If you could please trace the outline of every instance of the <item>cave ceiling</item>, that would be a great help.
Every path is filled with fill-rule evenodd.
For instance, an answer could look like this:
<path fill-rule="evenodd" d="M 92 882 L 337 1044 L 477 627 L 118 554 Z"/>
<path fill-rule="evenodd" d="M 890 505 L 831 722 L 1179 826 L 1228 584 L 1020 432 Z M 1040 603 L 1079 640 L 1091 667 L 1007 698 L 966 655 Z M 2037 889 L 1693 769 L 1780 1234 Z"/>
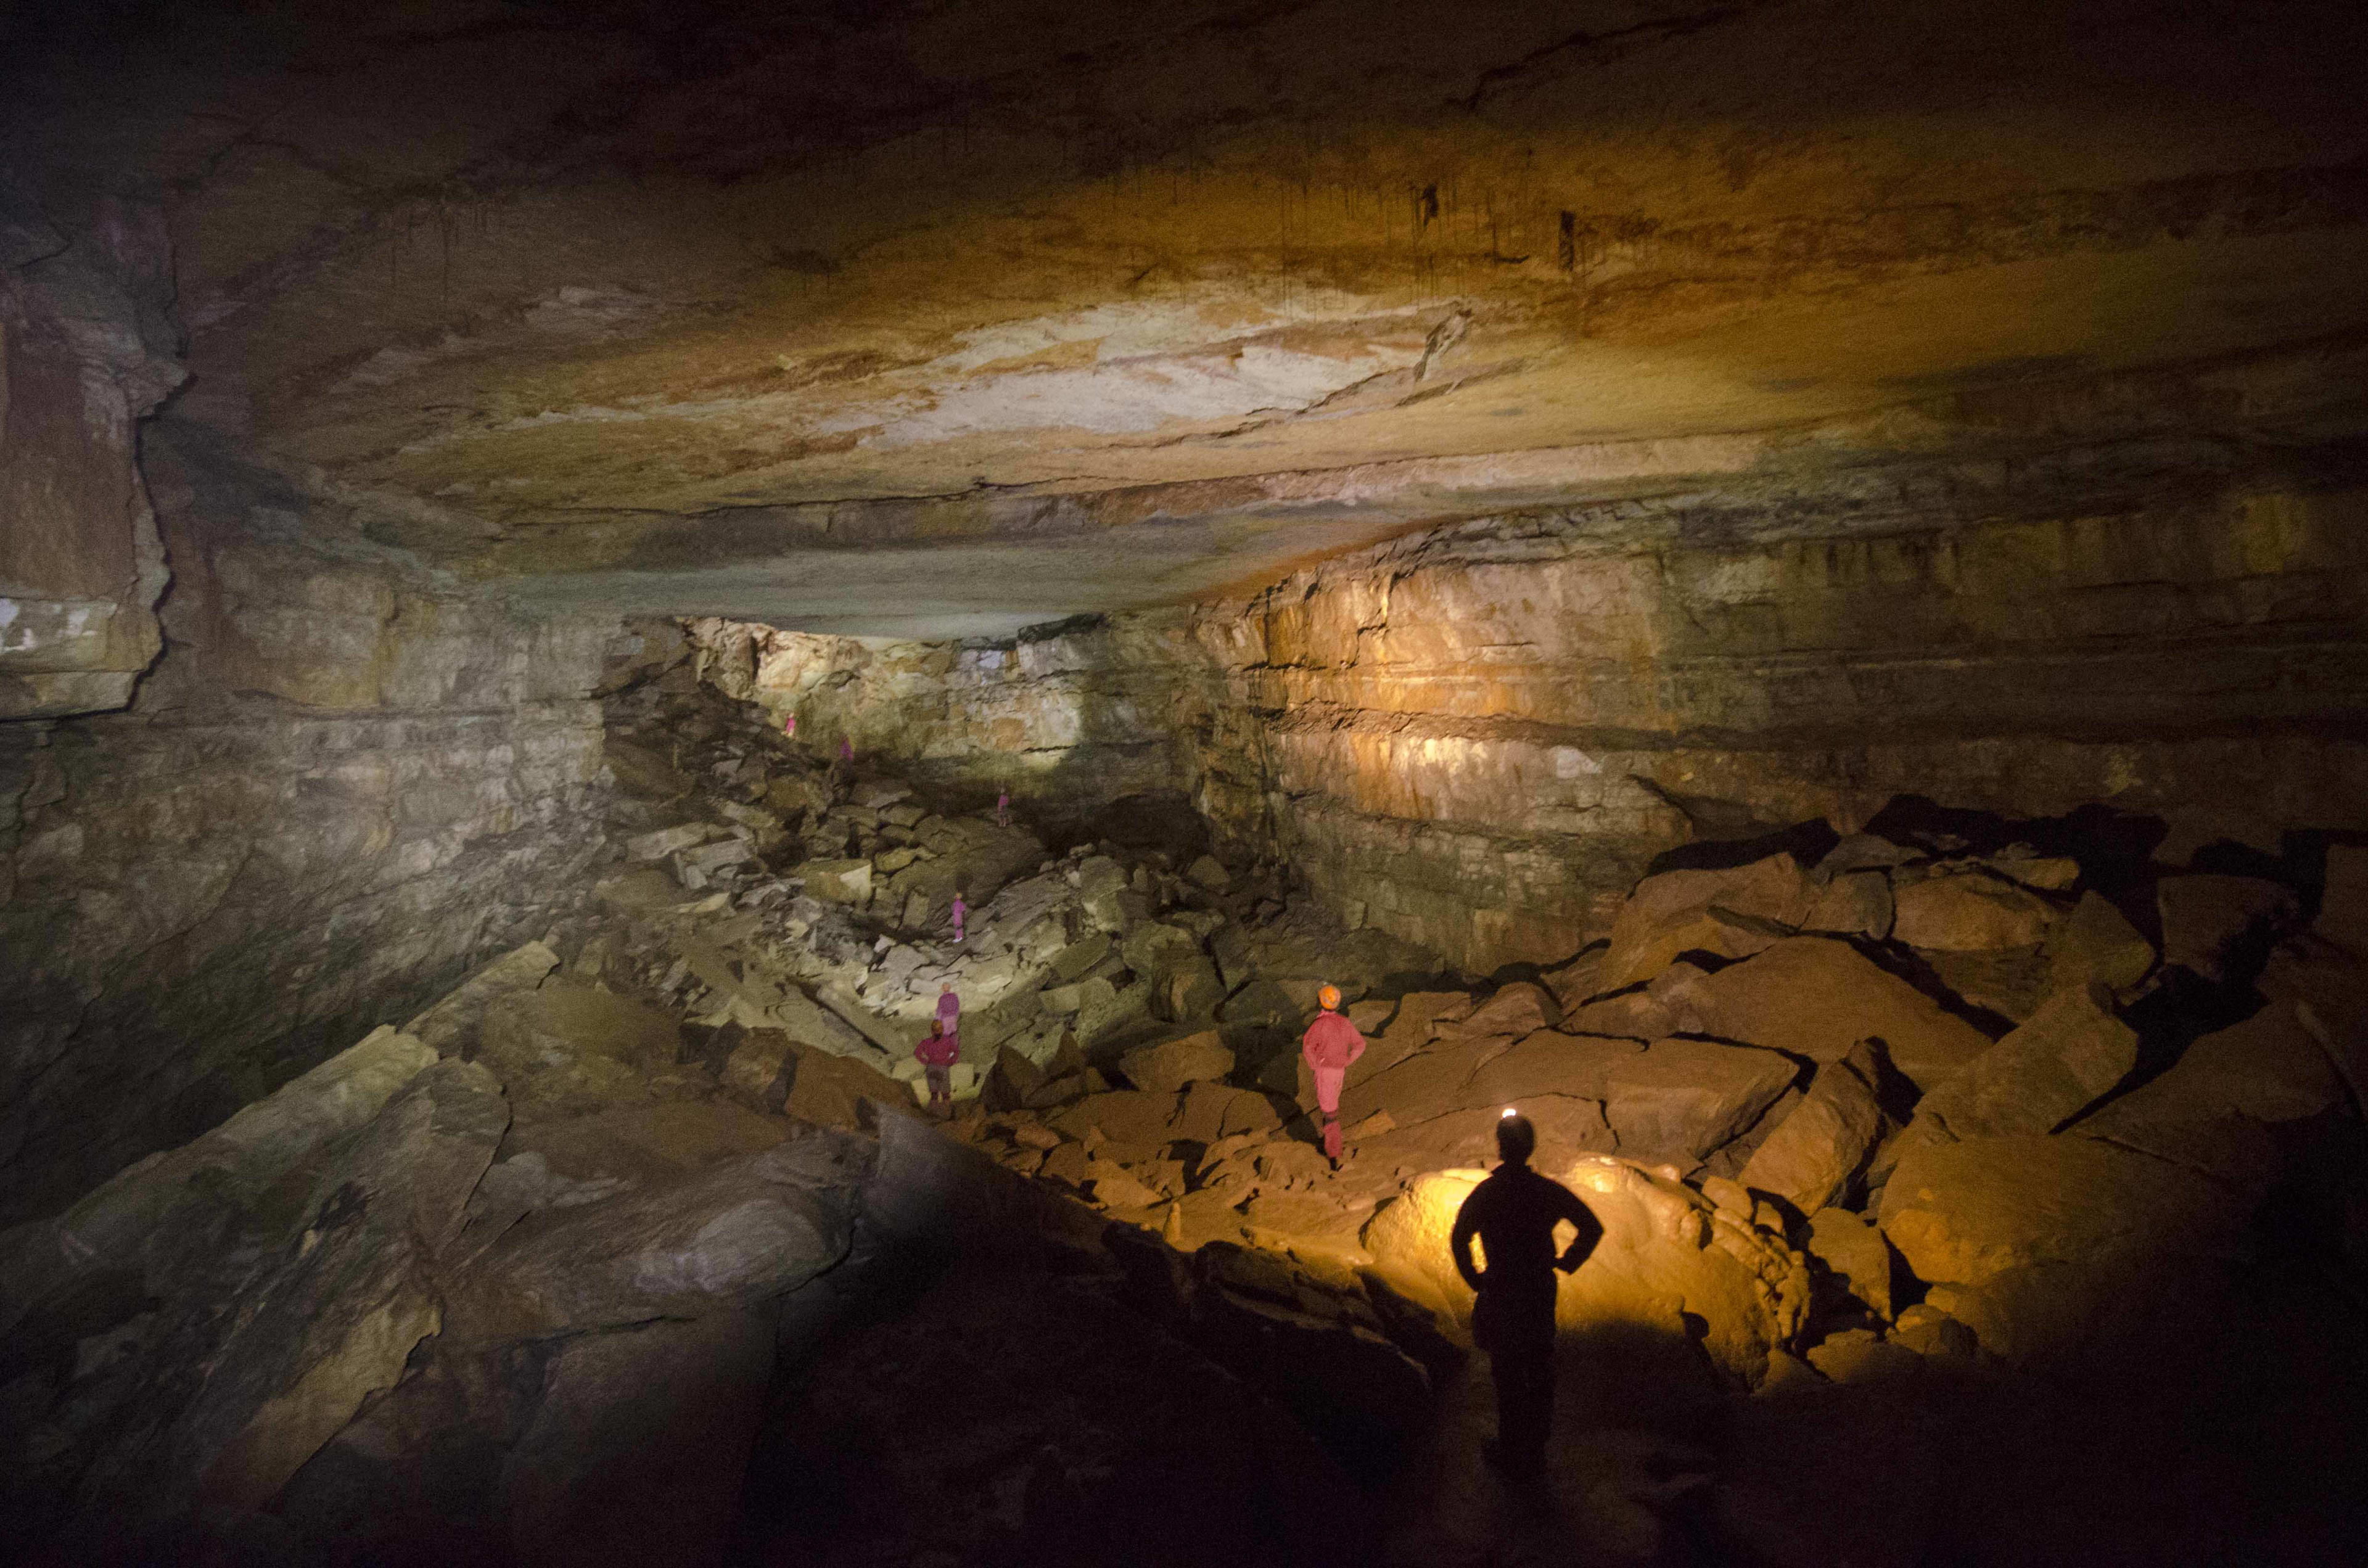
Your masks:
<path fill-rule="evenodd" d="M 166 204 L 192 379 L 168 415 L 302 486 L 319 528 L 357 527 L 456 573 L 551 604 L 742 616 L 849 633 L 955 635 L 1209 594 L 1311 557 L 1461 516 L 1691 495 L 1793 496 L 1884 464 L 1980 465 L 2114 449 L 2274 451 L 2357 440 L 2368 335 L 2368 118 L 2358 115 L 2361 6 L 1845 1 L 1565 4 L 1022 0 L 656 6 L 422 0 L 410 5 L 95 6 L 19 29 L 8 135 L 36 155 L 53 208 L 109 192 Z"/>

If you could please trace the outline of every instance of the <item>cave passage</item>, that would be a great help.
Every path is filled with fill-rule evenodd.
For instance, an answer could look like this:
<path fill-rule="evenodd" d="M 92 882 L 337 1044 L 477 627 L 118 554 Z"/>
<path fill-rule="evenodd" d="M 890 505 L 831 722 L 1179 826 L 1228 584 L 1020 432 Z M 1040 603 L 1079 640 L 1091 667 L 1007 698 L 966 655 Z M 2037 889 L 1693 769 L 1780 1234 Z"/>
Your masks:
<path fill-rule="evenodd" d="M 2368 123 L 2357 113 L 2368 13 L 2356 4 L 1682 6 L 1659 0 L 822 4 L 95 0 L 0 16 L 0 1563 L 231 1565 L 1292 1565 L 1972 1568 L 2368 1562 Z M 1555 1405 L 1539 1473 L 1500 1450 L 1490 1328 L 1448 1244 L 1512 1114 L 1602 1235 L 1551 1288 Z"/>

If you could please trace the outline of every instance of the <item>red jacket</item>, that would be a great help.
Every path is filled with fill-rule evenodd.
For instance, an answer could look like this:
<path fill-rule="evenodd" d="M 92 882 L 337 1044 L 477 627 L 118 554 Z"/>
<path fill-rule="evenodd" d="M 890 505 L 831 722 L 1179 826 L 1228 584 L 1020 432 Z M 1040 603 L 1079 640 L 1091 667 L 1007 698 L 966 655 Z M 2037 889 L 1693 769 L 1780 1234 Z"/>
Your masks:
<path fill-rule="evenodd" d="M 950 1032 L 941 1036 L 928 1036 L 923 1038 L 915 1049 L 914 1055 L 927 1066 L 951 1066 L 958 1060 L 959 1052 L 958 1036 Z"/>
<path fill-rule="evenodd" d="M 1303 1039 L 1303 1055 L 1312 1068 L 1347 1069 L 1365 1051 L 1367 1041 L 1345 1015 L 1326 1010 L 1310 1025 Z"/>

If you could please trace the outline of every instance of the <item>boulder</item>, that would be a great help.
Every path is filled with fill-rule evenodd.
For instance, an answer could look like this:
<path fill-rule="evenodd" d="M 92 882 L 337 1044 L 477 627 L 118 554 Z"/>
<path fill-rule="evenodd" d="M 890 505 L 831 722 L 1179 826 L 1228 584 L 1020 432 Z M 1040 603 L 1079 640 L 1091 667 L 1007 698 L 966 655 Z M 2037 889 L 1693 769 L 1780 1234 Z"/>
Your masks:
<path fill-rule="evenodd" d="M 1082 1042 L 1099 1042 L 1120 1034 L 1143 1018 L 1149 1012 L 1152 986 L 1143 981 L 1119 988 L 1107 980 L 1097 979 L 1085 983 L 1085 997 L 1075 1017 L 1075 1028 Z"/>
<path fill-rule="evenodd" d="M 720 1077 L 725 1089 L 761 1109 L 779 1109 L 781 1074 L 793 1053 L 793 1044 L 785 1029 L 757 1028 L 743 1031 L 738 1043 L 725 1059 Z"/>
<path fill-rule="evenodd" d="M 1048 988 L 1042 993 L 1042 1006 L 1047 1013 L 1067 1016 L 1079 1014 L 1090 1007 L 1106 1006 L 1114 996 L 1116 988 L 1106 978 L 1097 978 Z"/>
<path fill-rule="evenodd" d="M 495 998 L 485 1009 L 476 1057 L 501 1079 L 521 1118 L 537 1119 L 583 1113 L 610 1103 L 646 1099 L 652 1092 L 651 1074 L 673 1067 L 681 1046 L 679 1027 L 671 1017 L 597 986 L 561 978 L 532 991 L 515 991 Z"/>
<path fill-rule="evenodd" d="M 747 1307 L 794 1288 L 837 1265 L 851 1245 L 860 1184 L 871 1169 L 875 1149 L 867 1142 L 817 1127 L 759 1153 L 726 1161 L 675 1183 L 586 1206 L 504 1240 L 450 1295 L 447 1332 L 463 1342 L 574 1333 Z"/>
<path fill-rule="evenodd" d="M 2292 891 L 2280 883 L 2248 877 L 2207 874 L 2167 876 L 2157 884 L 2157 898 L 2162 924 L 2164 963 L 2181 966 L 2215 983 L 2226 978 L 2225 964 L 2234 949 L 2259 931 L 2293 923 L 2298 916 L 2299 902 Z"/>
<path fill-rule="evenodd" d="M 1890 936 L 1911 948 L 1949 951 L 1975 951 L 2036 947 L 2045 939 L 2055 917 L 2054 908 L 2031 892 L 2007 880 L 1972 869 L 1931 877 L 1895 889 L 1896 914 Z"/>
<path fill-rule="evenodd" d="M 2043 857 L 2025 855 L 2001 854 L 1984 862 L 1986 869 L 1996 875 L 2006 878 L 2024 887 L 2043 892 L 2063 892 L 2070 890 L 2079 880 L 2080 867 L 2077 860 L 2067 857 Z"/>
<path fill-rule="evenodd" d="M 1888 1318 L 1893 1313 L 1894 1258 L 1890 1245 L 1873 1220 L 1839 1207 L 1826 1207 L 1811 1216 L 1807 1249 L 1849 1292 L 1879 1315 Z"/>
<path fill-rule="evenodd" d="M 1128 891 L 1126 872 L 1116 861 L 1105 857 L 1090 857 L 1080 864 L 1074 874 L 1079 906 L 1086 919 L 1093 928 L 1112 935 L 1121 933 L 1129 924 L 1127 904 L 1123 896 Z"/>
<path fill-rule="evenodd" d="M 1881 968 L 1844 940 L 1804 936 L 1781 942 L 1754 957 L 1721 969 L 1692 988 L 1687 1000 L 1700 1013 L 1702 1031 L 1824 1062 L 1841 1059 L 1864 1039 L 1880 1039 L 1893 1065 L 1923 1090 L 1935 1087 L 1990 1047 L 1990 1039 L 1907 983 Z"/>
<path fill-rule="evenodd" d="M 1617 990 L 1650 978 L 1683 952 L 1699 949 L 1727 957 L 1745 957 L 1800 927 L 1819 892 L 1791 854 L 1780 854 L 1743 867 L 1719 870 L 1678 870 L 1646 878 L 1629 897 L 1615 919 L 1600 976 L 1603 990 Z"/>
<path fill-rule="evenodd" d="M 469 1197 L 486 1171 L 509 1119 L 496 1082 L 479 1065 L 437 1058 L 420 1040 L 384 1029 L 189 1144 L 131 1166 L 54 1221 L 17 1228 L 0 1250 L 0 1329 L 17 1363 L 35 1372 L 13 1382 L 8 1425 L 41 1434 L 38 1450 L 19 1449 L 10 1490 L 19 1546 L 72 1487 L 74 1512 L 138 1533 L 204 1507 L 234 1516 L 261 1507 L 370 1396 L 397 1382 L 415 1346 L 441 1324 L 434 1259 L 461 1234 Z"/>
<path fill-rule="evenodd" d="M 1698 1162 L 1747 1130 L 1792 1085 L 1799 1071 L 1791 1060 L 1774 1051 L 1681 1038 L 1657 1040 L 1639 1053 L 1614 1056 L 1604 1071 L 1604 1116 L 1625 1154 L 1648 1161 Z"/>
<path fill-rule="evenodd" d="M 692 869 L 706 876 L 711 876 L 726 868 L 750 862 L 755 858 L 755 853 L 748 840 L 736 836 L 723 837 L 714 842 L 679 851 L 673 858 L 677 867 Z"/>
<path fill-rule="evenodd" d="M 1185 960 L 1201 956 L 1199 939 L 1179 926 L 1148 921 L 1128 932 L 1118 947 L 1126 967 L 1141 975 L 1154 975 Z"/>
<path fill-rule="evenodd" d="M 1916 1277 L 1933 1284 L 1981 1286 L 2012 1271 L 2040 1266 L 2130 1261 L 2214 1246 L 2244 1218 L 2242 1206 L 2226 1187 L 2195 1171 L 2086 1137 L 2016 1136 L 1956 1142 L 1907 1142 L 1884 1189 L 1878 1222 Z"/>
<path fill-rule="evenodd" d="M 657 861 L 702 843 L 717 830 L 708 823 L 687 823 L 638 835 L 625 840 L 624 848 L 628 858 L 643 861 Z"/>
<path fill-rule="evenodd" d="M 1191 862 L 1185 869 L 1186 878 L 1200 887 L 1210 892 L 1223 892 L 1231 885 L 1231 876 L 1224 866 L 1212 856 L 1202 855 Z"/>
<path fill-rule="evenodd" d="M 1596 999 L 1565 1014 L 1563 1028 L 1569 1032 L 1596 1036 L 1627 1038 L 1640 1042 L 1680 1031 L 1685 1027 L 1677 1011 L 1647 987 L 1639 987 Z"/>
<path fill-rule="evenodd" d="M 1847 872 L 1834 877 L 1820 892 L 1801 924 L 1804 930 L 1865 937 L 1872 940 L 1884 940 L 1892 935 L 1896 912 L 1891 882 L 1884 871 L 1870 869 Z"/>
<path fill-rule="evenodd" d="M 1880 1047 L 1863 1040 L 1845 1059 L 1817 1067 L 1804 1098 L 1775 1128 L 1746 1163 L 1738 1178 L 1746 1187 L 1782 1197 L 1804 1214 L 1813 1215 L 1840 1199 L 1866 1165 L 1881 1136 L 1884 1116 L 1878 1095 L 1883 1069 Z"/>
<path fill-rule="evenodd" d="M 1119 1090 L 1087 1095 L 1074 1105 L 1046 1118 L 1047 1123 L 1068 1138 L 1082 1140 L 1093 1130 L 1112 1142 L 1131 1144 L 1159 1144 L 1175 1135 L 1170 1128 L 1178 1108 L 1176 1091 Z"/>
<path fill-rule="evenodd" d="M 1174 1138 L 1212 1145 L 1224 1138 L 1280 1132 L 1283 1117 L 1270 1098 L 1255 1090 L 1230 1087 L 1214 1082 L 1204 1081 L 1190 1084 L 1171 1125 Z"/>
<path fill-rule="evenodd" d="M 799 869 L 808 895 L 831 903 L 861 906 L 871 897 L 874 867 L 869 859 L 824 858 L 808 860 Z"/>
<path fill-rule="evenodd" d="M 2169 1069 L 2072 1125 L 2069 1135 L 2094 1138 L 2207 1173 L 2236 1192 L 2258 1201 L 2269 1194 L 2324 1116 L 2347 1103 L 2345 1086 L 2326 1053 L 2290 1005 L 2273 1002 L 2242 1022 L 2195 1040 Z"/>
<path fill-rule="evenodd" d="M 2058 986 L 2052 961 L 2044 947 L 2002 949 L 1955 951 L 1927 949 L 1921 955 L 1945 989 L 1966 1003 L 2017 1023 L 2031 1017 Z"/>
<path fill-rule="evenodd" d="M 1504 985 L 1463 1019 L 1452 1026 L 1457 1031 L 1474 1036 L 1509 1035 L 1518 1038 L 1558 1023 L 1562 1010 L 1551 994 L 1536 984 L 1516 981 Z"/>
<path fill-rule="evenodd" d="M 1923 851 L 1909 848 L 1871 834 L 1860 833 L 1842 836 L 1816 866 L 1813 876 L 1820 883 L 1827 882 L 1850 872 L 1872 869 L 1886 872 L 1891 869 L 1927 858 Z"/>
<path fill-rule="evenodd" d="M 2076 988 L 2095 981 L 2119 992 L 2135 986 L 2155 967 L 2156 950 L 2111 903 L 2093 891 L 2083 893 L 2073 910 L 2055 933 L 2046 949 L 2052 965 L 2049 984 L 2057 989 Z"/>
<path fill-rule="evenodd" d="M 1101 932 L 1091 932 L 1080 939 L 1063 948 L 1051 958 L 1049 967 L 1053 977 L 1061 983 L 1073 983 L 1085 976 L 1110 954 L 1112 945 L 1110 936 Z"/>
<path fill-rule="evenodd" d="M 1119 1061 L 1119 1069 L 1138 1090 L 1176 1091 L 1194 1082 L 1224 1079 L 1233 1070 L 1235 1055 L 1223 1044 L 1216 1031 L 1211 1030 L 1128 1051 Z"/>
<path fill-rule="evenodd" d="M 1603 991 L 1600 976 L 1608 947 L 1599 943 L 1542 975 L 1543 982 L 1554 996 L 1560 1010 L 1565 1014 Z"/>
<path fill-rule="evenodd" d="M 1212 960 L 1196 952 L 1170 963 L 1151 980 L 1151 1006 L 1155 1015 L 1169 1022 L 1184 1022 L 1212 1013 L 1224 997 L 1224 987 Z"/>
<path fill-rule="evenodd" d="M 2139 1037 L 2112 1014 L 2111 993 L 2094 983 L 2055 994 L 2030 1018 L 1975 1060 L 1956 1078 L 1929 1094 L 1918 1106 L 1917 1123 L 1939 1135 L 1961 1140 L 2049 1133 L 2073 1119 L 2119 1084 L 2136 1065 Z"/>
<path fill-rule="evenodd" d="M 541 941 L 529 942 L 495 960 L 404 1026 L 404 1032 L 426 1043 L 442 1055 L 465 1055 L 473 1048 L 484 1009 L 496 996 L 539 985 L 558 965 L 558 956 Z"/>
<path fill-rule="evenodd" d="M 791 1074 L 780 1109 L 783 1115 L 811 1124 L 853 1131 L 869 1130 L 871 1119 L 865 1109 L 865 1101 L 886 1105 L 899 1104 L 906 1092 L 893 1077 L 864 1062 L 807 1046 L 796 1049 L 790 1063 Z"/>

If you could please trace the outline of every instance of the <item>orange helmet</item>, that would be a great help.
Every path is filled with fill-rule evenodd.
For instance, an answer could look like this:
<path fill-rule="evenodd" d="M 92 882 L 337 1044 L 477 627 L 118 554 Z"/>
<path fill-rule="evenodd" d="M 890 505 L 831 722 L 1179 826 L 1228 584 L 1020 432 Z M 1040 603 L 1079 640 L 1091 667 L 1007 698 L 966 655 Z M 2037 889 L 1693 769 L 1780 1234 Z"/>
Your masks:
<path fill-rule="evenodd" d="M 1326 983 L 1319 989 L 1317 999 L 1321 1007 L 1326 1010 L 1338 1010 L 1341 1002 L 1341 993 L 1336 985 Z"/>

